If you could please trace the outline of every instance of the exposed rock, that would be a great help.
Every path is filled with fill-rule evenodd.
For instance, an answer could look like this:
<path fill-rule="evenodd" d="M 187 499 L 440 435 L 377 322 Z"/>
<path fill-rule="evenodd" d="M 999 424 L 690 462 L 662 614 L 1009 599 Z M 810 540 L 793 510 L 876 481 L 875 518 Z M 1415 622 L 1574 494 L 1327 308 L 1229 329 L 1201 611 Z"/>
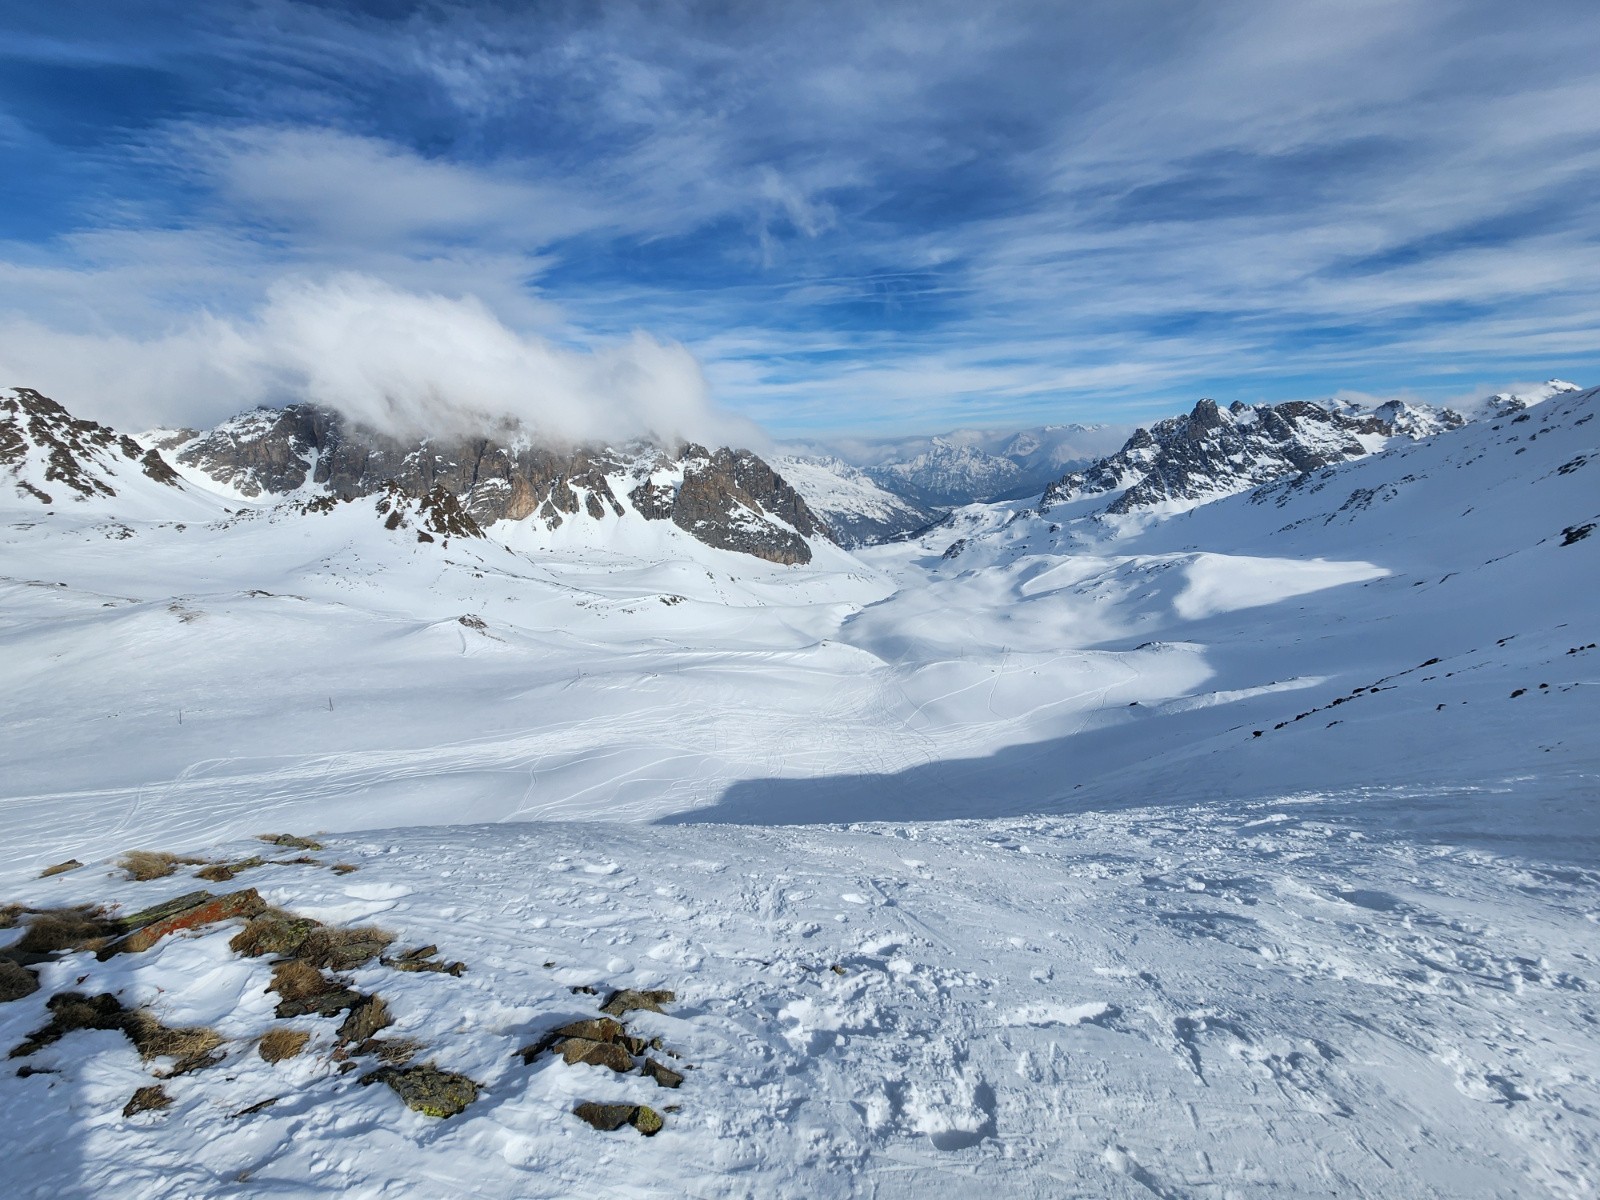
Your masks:
<path fill-rule="evenodd" d="M 409 1108 L 429 1116 L 445 1118 L 458 1114 L 478 1098 L 479 1085 L 464 1075 L 441 1070 L 431 1063 L 418 1066 L 398 1068 L 386 1066 L 362 1078 L 362 1083 L 385 1082 Z"/>
<path fill-rule="evenodd" d="M 319 851 L 324 848 L 322 844 L 312 839 L 288 834 L 275 834 L 273 835 L 259 835 L 259 840 L 287 849 Z"/>
<path fill-rule="evenodd" d="M 46 1003 L 52 1019 L 9 1052 L 11 1058 L 26 1057 L 46 1046 L 53 1044 L 70 1032 L 85 1029 L 122 1031 L 128 1013 L 114 995 L 108 994 L 89 996 L 80 993 L 68 992 L 55 995 Z"/>
<path fill-rule="evenodd" d="M 115 1030 L 124 1033 L 133 1042 L 143 1059 L 171 1058 L 177 1061 L 170 1075 L 182 1074 L 221 1061 L 211 1053 L 223 1044 L 223 1039 L 212 1030 L 202 1027 L 173 1028 L 163 1025 L 146 1011 L 127 1011 L 114 995 L 107 993 L 91 996 L 68 991 L 54 996 L 46 1003 L 52 1019 L 10 1052 L 10 1057 L 25 1057 L 60 1040 L 68 1033 L 80 1030 Z"/>
<path fill-rule="evenodd" d="M 675 991 L 661 989 L 655 990 L 642 990 L 624 989 L 612 993 L 601 1007 L 601 1011 L 614 1017 L 620 1017 L 630 1011 L 639 1010 L 660 1013 L 664 1011 L 661 1005 L 676 1001 Z"/>
<path fill-rule="evenodd" d="M 618 1073 L 627 1073 L 633 1071 L 635 1065 L 633 1057 L 626 1048 L 613 1042 L 604 1042 L 575 1037 L 562 1040 L 557 1047 L 567 1065 L 592 1065 L 606 1067 Z"/>
<path fill-rule="evenodd" d="M 673 1089 L 679 1088 L 686 1077 L 681 1073 L 673 1070 L 653 1058 L 647 1058 L 641 1070 L 641 1074 L 651 1078 L 660 1086 Z"/>
<path fill-rule="evenodd" d="M 268 990 L 276 992 L 281 998 L 274 1012 L 280 1019 L 313 1014 L 327 1018 L 351 1007 L 362 998 L 359 993 L 326 976 L 313 966 L 299 959 L 290 959 L 273 965 L 273 978 Z"/>
<path fill-rule="evenodd" d="M 165 1109 L 174 1102 L 160 1084 L 138 1088 L 122 1110 L 123 1117 L 130 1117 L 142 1112 Z"/>
<path fill-rule="evenodd" d="M 537 1042 L 525 1047 L 518 1052 L 526 1063 L 530 1063 L 537 1056 L 558 1045 L 568 1038 L 604 1043 L 618 1041 L 624 1034 L 624 1027 L 618 1022 L 606 1016 L 569 1023 L 547 1034 Z"/>
<path fill-rule="evenodd" d="M 437 960 L 437 946 L 429 945 L 405 951 L 396 956 L 381 958 L 382 964 L 403 972 L 436 972 L 458 977 L 466 970 L 466 963 L 458 961 L 448 962 Z"/>
<path fill-rule="evenodd" d="M 325 926 L 318 926 L 311 931 L 295 953 L 297 958 L 313 966 L 335 970 L 351 970 L 379 957 L 394 939 L 394 935 L 376 927 L 337 928 Z"/>
<path fill-rule="evenodd" d="M 97 956 L 103 959 L 119 953 L 138 953 L 148 950 L 162 938 L 177 931 L 195 928 L 238 917 L 253 917 L 268 907 L 255 890 L 251 888 L 204 900 L 174 914 L 144 925 L 100 950 Z"/>
<path fill-rule="evenodd" d="M 37 974 L 9 958 L 0 957 L 0 1003 L 8 1002 L 23 998 L 39 990 Z"/>
<path fill-rule="evenodd" d="M 1250 407 L 1237 402 L 1224 412 L 1213 400 L 1203 399 L 1189 413 L 1136 430 L 1119 451 L 1078 472 L 1069 473 L 1045 490 L 1038 509 L 1043 514 L 1057 504 L 1087 496 L 1120 492 L 1103 511 L 1121 515 L 1168 501 L 1200 501 L 1244 490 L 1286 475 L 1308 472 L 1369 453 L 1361 437 L 1392 437 L 1395 429 L 1376 414 L 1351 414 L 1302 401 Z"/>
<path fill-rule="evenodd" d="M 669 520 L 709 544 L 784 563 L 806 562 L 811 554 L 804 538 L 831 536 L 800 496 L 752 452 L 686 446 L 681 453 L 682 486 L 669 482 L 681 464 L 661 449 L 638 444 L 622 449 L 533 445 L 523 430 L 507 424 L 476 438 L 402 440 L 308 403 L 242 415 L 182 444 L 177 459 L 250 497 L 287 494 L 312 486 L 344 499 L 379 496 L 380 516 L 391 529 L 415 527 L 419 540 L 476 535 L 493 522 L 536 517 L 551 529 L 582 513 L 595 520 L 624 518 L 629 512 L 612 485 L 620 477 L 638 481 L 626 493 L 634 511 L 647 520 Z"/>
<path fill-rule="evenodd" d="M 812 559 L 807 537 L 832 537 L 823 524 L 817 519 L 801 497 L 761 459 L 749 451 L 720 449 L 713 453 L 691 443 L 683 452 L 684 476 L 672 509 L 672 523 L 709 545 L 788 565 L 803 564 Z"/>
<path fill-rule="evenodd" d="M 267 954 L 293 956 L 320 923 L 310 918 L 300 917 L 276 908 L 269 908 L 248 921 L 244 928 L 230 942 L 230 948 L 237 953 L 250 957 L 258 957 Z"/>
<path fill-rule="evenodd" d="M 631 1125 L 645 1136 L 653 1136 L 663 1128 L 664 1120 L 652 1107 L 644 1106 L 582 1102 L 573 1109 L 574 1114 L 594 1128 L 603 1132 L 612 1132 L 626 1125 Z"/>
<path fill-rule="evenodd" d="M 341 1043 L 361 1043 L 370 1039 L 380 1030 L 393 1024 L 393 1019 L 381 997 L 372 994 L 363 997 L 353 1005 L 336 1033 Z"/>
<path fill-rule="evenodd" d="M 47 867 L 41 872 L 40 878 L 47 878 L 81 868 L 84 864 L 75 859 L 70 859 L 63 862 Z"/>
<path fill-rule="evenodd" d="M 629 1123 L 637 1106 L 622 1104 L 605 1104 L 593 1102 L 582 1102 L 574 1108 L 574 1114 L 597 1130 L 608 1132 L 614 1131 Z"/>
<path fill-rule="evenodd" d="M 643 1135 L 648 1137 L 653 1136 L 664 1127 L 664 1119 L 652 1107 L 641 1105 L 635 1109 L 631 1119 L 631 1124 Z"/>

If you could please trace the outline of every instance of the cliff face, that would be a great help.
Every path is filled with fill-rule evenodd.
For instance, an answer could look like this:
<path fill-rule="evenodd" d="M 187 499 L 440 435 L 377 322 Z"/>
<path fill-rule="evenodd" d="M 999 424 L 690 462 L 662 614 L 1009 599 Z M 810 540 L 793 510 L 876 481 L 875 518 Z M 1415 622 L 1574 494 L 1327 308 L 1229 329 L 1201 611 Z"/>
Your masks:
<path fill-rule="evenodd" d="M 335 411 L 299 403 L 280 410 L 257 410 L 185 439 L 176 447 L 177 460 L 248 497 L 312 490 L 342 497 L 368 496 L 392 488 L 413 499 L 448 493 L 477 527 L 532 518 L 552 529 L 578 516 L 598 521 L 624 519 L 667 520 L 709 545 L 787 564 L 810 561 L 809 537 L 832 537 L 797 493 L 761 459 L 750 452 L 685 445 L 677 454 L 652 446 L 557 448 L 535 445 L 516 429 L 493 430 L 493 436 L 406 441 L 347 421 Z"/>
<path fill-rule="evenodd" d="M 1040 510 L 1083 496 L 1119 492 L 1104 511 L 1121 514 L 1171 501 L 1203 501 L 1252 487 L 1289 474 L 1304 473 L 1367 454 L 1396 430 L 1391 424 L 1373 413 L 1353 416 L 1301 401 L 1251 407 L 1238 403 L 1225 410 L 1209 399 L 1199 401 L 1191 412 L 1137 430 L 1119 451 L 1081 471 L 1067 474 L 1043 493 Z"/>
<path fill-rule="evenodd" d="M 807 537 L 831 537 L 825 525 L 816 518 L 803 499 L 763 460 L 747 450 L 718 449 L 714 453 L 692 443 L 683 450 L 683 479 L 670 510 L 672 523 L 710 545 L 789 565 L 808 562 L 811 555 Z"/>

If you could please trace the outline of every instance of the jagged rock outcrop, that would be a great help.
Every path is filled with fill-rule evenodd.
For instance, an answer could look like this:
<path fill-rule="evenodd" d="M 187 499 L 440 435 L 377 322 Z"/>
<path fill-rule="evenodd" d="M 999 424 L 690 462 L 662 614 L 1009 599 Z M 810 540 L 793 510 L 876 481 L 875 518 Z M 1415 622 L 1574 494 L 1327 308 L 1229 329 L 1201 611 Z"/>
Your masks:
<path fill-rule="evenodd" d="M 433 438 L 409 441 L 350 422 L 336 412 L 310 404 L 294 404 L 280 410 L 256 410 L 180 442 L 176 460 L 251 498 L 311 491 L 344 498 L 397 494 L 426 502 L 435 514 L 421 529 L 443 536 L 469 527 L 478 532 L 497 521 L 533 518 L 551 529 L 580 514 L 594 520 L 623 519 L 669 520 L 705 543 L 780 563 L 805 563 L 812 557 L 806 538 L 831 536 L 798 494 L 760 458 L 749 452 L 686 446 L 675 455 L 655 446 L 557 448 L 533 444 L 523 431 L 508 425 L 481 437 Z M 444 512 L 448 496 L 463 520 Z"/>
<path fill-rule="evenodd" d="M 1191 412 L 1137 430 L 1119 451 L 1082 471 L 1069 473 L 1045 490 L 1038 510 L 1043 513 L 1058 504 L 1086 496 L 1120 492 L 1103 510 L 1118 515 L 1167 502 L 1199 502 L 1260 485 L 1285 475 L 1306 472 L 1367 454 L 1396 431 L 1376 414 L 1348 415 L 1303 400 L 1251 407 L 1237 402 L 1224 411 L 1211 399 L 1202 399 Z"/>
<path fill-rule="evenodd" d="M 811 561 L 811 550 L 805 538 L 830 535 L 805 502 L 766 462 L 747 450 L 734 451 L 724 448 L 711 452 L 691 442 L 683 451 L 683 479 L 671 511 L 672 523 L 713 547 L 746 553 L 778 563 L 801 564 Z"/>
<path fill-rule="evenodd" d="M 130 437 L 98 423 L 73 417 L 62 405 L 32 389 L 19 386 L 0 396 L 0 471 L 10 476 L 17 493 L 51 506 L 59 501 L 117 496 L 117 477 L 130 466 L 162 485 L 180 486 L 180 477 L 155 448 L 147 450 Z"/>

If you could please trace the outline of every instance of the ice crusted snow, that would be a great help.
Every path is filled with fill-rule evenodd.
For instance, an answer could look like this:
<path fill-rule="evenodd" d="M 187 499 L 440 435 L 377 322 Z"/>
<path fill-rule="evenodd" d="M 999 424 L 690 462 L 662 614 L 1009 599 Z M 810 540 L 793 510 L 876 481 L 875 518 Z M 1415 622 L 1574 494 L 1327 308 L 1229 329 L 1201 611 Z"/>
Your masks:
<path fill-rule="evenodd" d="M 663 522 L 620 521 L 421 544 L 360 501 L 323 513 L 245 503 L 129 477 L 121 496 L 79 504 L 0 501 L 4 857 L 0 903 L 149 905 L 203 885 L 187 874 L 132 883 L 110 861 L 133 847 L 247 857 L 258 833 L 326 831 L 319 865 L 264 865 L 237 878 L 275 904 L 333 923 L 373 922 L 468 966 L 460 978 L 360 967 L 351 984 L 378 993 L 425 1058 L 482 1084 L 479 1100 L 447 1121 L 416 1114 L 331 1059 L 333 1021 L 273 1019 L 267 963 L 228 950 L 236 923 L 171 937 L 140 956 L 69 955 L 44 967 L 41 992 L 0 1006 L 0 1047 L 42 1026 L 53 991 L 112 991 L 170 1024 L 209 1023 L 229 1040 L 224 1064 L 164 1081 L 172 1108 L 125 1118 L 122 1105 L 153 1076 L 121 1034 L 76 1032 L 3 1074 L 6 1193 L 22 1196 L 629 1196 L 1592 1197 L 1600 1185 L 1600 874 L 1597 559 L 1597 393 L 1591 390 L 1178 514 L 1076 521 L 1018 504 L 972 508 L 922 539 L 784 568 L 709 549 Z M 629 1024 L 682 1054 L 683 1087 L 515 1052 L 624 987 L 674 989 L 678 1000 Z M 657 1137 L 594 1131 L 570 1113 L 581 1099 L 654 1105 L 667 1120 Z M 285 1024 L 316 1035 L 304 1056 L 269 1066 L 252 1039 Z M 44 880 L 39 869 L 72 855 L 88 865 Z"/>

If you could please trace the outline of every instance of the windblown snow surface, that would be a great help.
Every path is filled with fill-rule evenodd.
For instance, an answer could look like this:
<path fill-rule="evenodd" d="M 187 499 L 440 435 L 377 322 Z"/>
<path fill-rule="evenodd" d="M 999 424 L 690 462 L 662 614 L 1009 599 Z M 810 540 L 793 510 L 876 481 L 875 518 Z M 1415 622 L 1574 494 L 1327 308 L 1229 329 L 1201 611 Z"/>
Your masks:
<path fill-rule="evenodd" d="M 325 832 L 322 859 L 360 869 L 265 865 L 239 878 L 274 903 L 329 922 L 373 922 L 468 965 L 462 977 L 358 969 L 429 1059 L 484 1085 L 476 1103 L 447 1121 L 416 1114 L 332 1061 L 331 1021 L 298 1017 L 312 1052 L 271 1066 L 253 1040 L 274 1025 L 266 962 L 230 953 L 231 926 L 169 937 L 144 955 L 70 955 L 43 968 L 43 990 L 0 1007 L 0 1047 L 42 1026 L 52 991 L 113 991 L 173 1024 L 210 1023 L 230 1040 L 224 1065 L 166 1080 L 172 1108 L 125 1118 L 121 1106 L 152 1074 L 120 1034 L 78 1032 L 28 1058 L 38 1073 L 1 1075 L 7 1196 L 947 1197 L 1592 1197 L 1600 1186 L 1600 759 L 1596 591 L 1600 479 L 1593 391 L 1175 515 L 1108 521 L 988 505 L 923 539 L 784 569 L 712 550 L 657 524 L 433 542 L 383 528 L 365 501 L 310 515 L 131 480 L 118 498 L 56 507 L 4 502 L 0 799 L 7 833 L 0 902 L 148 905 L 202 885 L 185 875 L 132 883 L 111 862 L 133 847 L 244 857 L 260 832 Z M 678 1002 L 632 1020 L 691 1064 L 683 1088 L 515 1052 L 619 986 L 673 988 Z M 580 1099 L 677 1106 L 658 1136 L 596 1132 L 570 1114 Z M 41 880 L 39 869 L 71 855 L 87 867 Z"/>

